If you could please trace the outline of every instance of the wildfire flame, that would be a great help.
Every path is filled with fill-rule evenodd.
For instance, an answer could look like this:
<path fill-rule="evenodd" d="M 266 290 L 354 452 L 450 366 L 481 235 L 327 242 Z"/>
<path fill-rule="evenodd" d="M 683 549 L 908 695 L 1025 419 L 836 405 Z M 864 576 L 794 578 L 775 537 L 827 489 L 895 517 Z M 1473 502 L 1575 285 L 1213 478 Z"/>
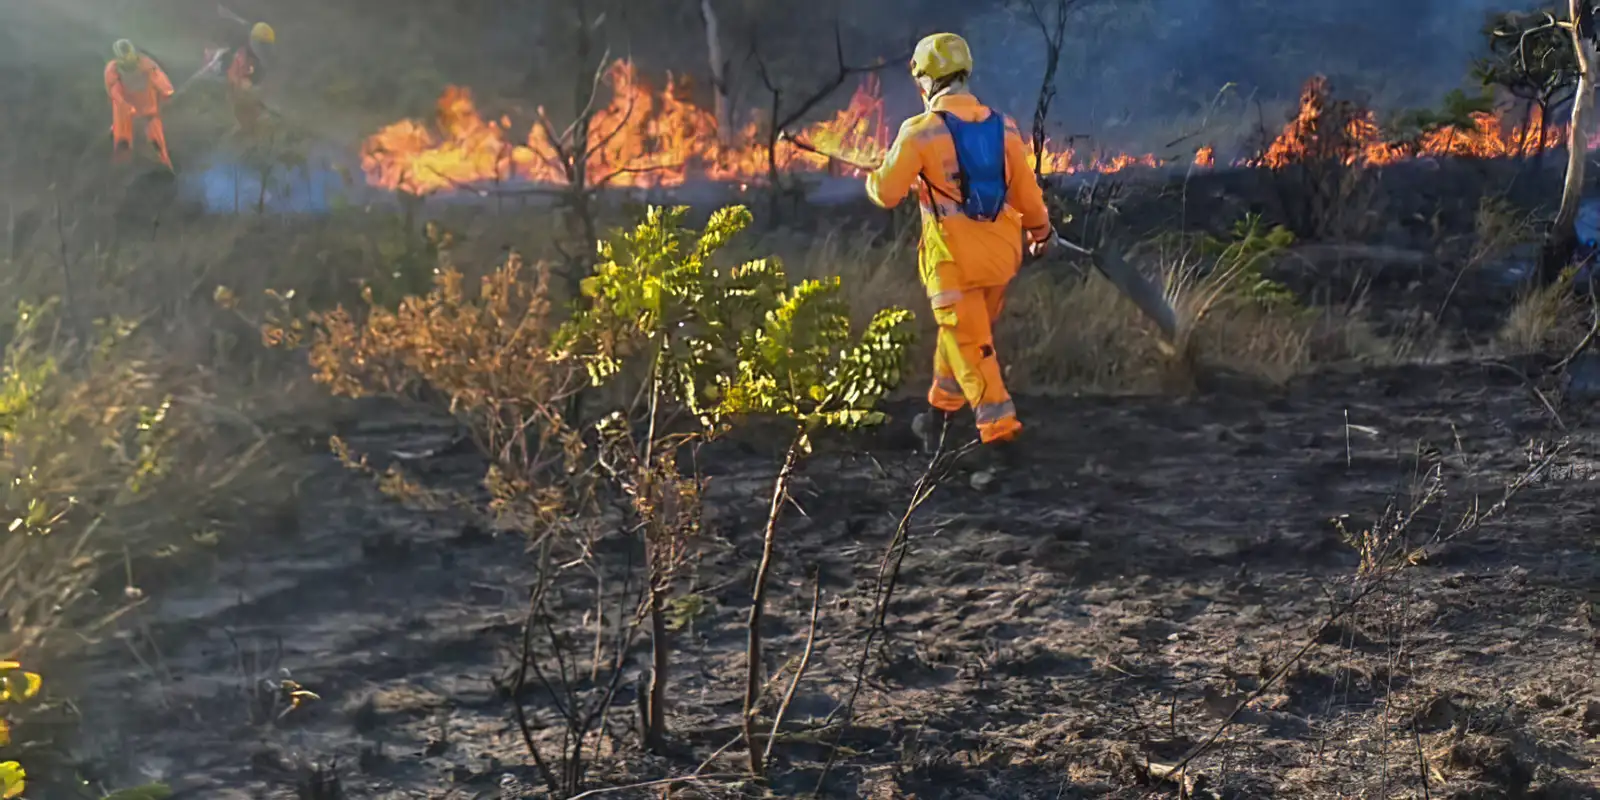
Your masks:
<path fill-rule="evenodd" d="M 1538 108 L 1531 109 L 1524 124 L 1511 121 L 1505 113 L 1471 113 L 1471 127 L 1445 127 L 1425 132 L 1412 142 L 1396 142 L 1385 139 L 1372 111 L 1349 102 L 1333 100 L 1325 77 L 1315 75 L 1303 86 L 1297 116 L 1288 122 L 1259 159 L 1247 163 L 1276 169 L 1320 157 L 1335 157 L 1348 165 L 1367 167 L 1389 165 L 1413 157 L 1459 157 L 1488 159 L 1518 157 L 1566 145 L 1567 127 L 1558 123 L 1547 124 Z M 1600 143 L 1600 138 L 1591 137 L 1587 144 L 1591 149 Z"/>
<path fill-rule="evenodd" d="M 609 103 L 593 113 L 589 126 L 589 152 L 580 160 L 588 185 L 650 188 L 682 185 L 692 174 L 719 181 L 760 182 L 775 168 L 780 172 L 833 172 L 850 176 L 861 172 L 849 164 L 874 164 L 880 162 L 893 140 L 877 79 L 870 75 L 863 79 L 846 106 L 829 119 L 808 126 L 797 134 L 805 147 L 780 138 L 769 151 L 759 120 L 752 119 L 725 142 L 719 135 L 714 116 L 684 99 L 684 85 L 669 74 L 664 91 L 651 91 L 630 61 L 619 60 L 608 69 Z M 486 121 L 478 111 L 468 88 L 451 86 L 438 99 L 433 126 L 411 118 L 392 123 L 368 138 L 362 148 L 362 166 L 370 185 L 421 195 L 493 182 L 517 180 L 566 185 L 576 157 L 570 144 L 577 138 L 549 123 L 542 110 L 523 141 L 512 140 L 510 120 Z M 1135 166 L 1156 166 L 1161 162 L 1153 155 L 1088 156 L 1047 142 L 1043 155 L 1044 173 L 1113 172 Z"/>
<path fill-rule="evenodd" d="M 527 135 L 519 141 L 510 136 L 511 119 L 484 120 L 467 88 L 448 86 L 437 102 L 434 125 L 411 119 L 394 122 L 368 138 L 362 148 L 362 166 L 370 185 L 419 195 L 471 187 L 487 182 L 522 181 L 556 185 L 568 184 L 580 168 L 587 185 L 647 188 L 680 186 L 693 175 L 745 185 L 762 181 L 773 171 L 858 175 L 852 164 L 878 164 L 893 140 L 877 79 L 867 75 L 843 109 L 798 133 L 803 146 L 781 138 L 769 150 L 760 121 L 753 118 L 729 136 L 720 136 L 714 115 L 688 102 L 684 83 L 668 75 L 664 91 L 651 90 L 630 61 L 618 60 L 608 70 L 609 101 L 590 116 L 587 153 L 573 153 L 572 142 L 581 138 L 552 124 L 541 108 Z M 1524 125 L 1511 124 L 1500 114 L 1474 114 L 1472 127 L 1433 130 L 1410 142 L 1386 141 L 1372 111 L 1331 97 L 1326 79 L 1316 76 L 1305 83 L 1298 112 L 1258 158 L 1234 163 L 1277 168 L 1330 154 L 1354 166 L 1381 166 L 1417 156 L 1496 158 L 1524 155 L 1539 147 L 1541 126 L 1545 148 L 1561 146 L 1566 139 L 1562 125 L 1545 126 L 1536 111 Z M 1116 172 L 1133 167 L 1157 167 L 1164 162 L 1154 155 L 1084 153 L 1046 141 L 1042 159 L 1044 173 Z M 1215 149 L 1207 144 L 1193 154 L 1193 166 L 1204 169 L 1217 165 Z M 1342 128 L 1342 135 L 1332 136 L 1329 128 Z"/>

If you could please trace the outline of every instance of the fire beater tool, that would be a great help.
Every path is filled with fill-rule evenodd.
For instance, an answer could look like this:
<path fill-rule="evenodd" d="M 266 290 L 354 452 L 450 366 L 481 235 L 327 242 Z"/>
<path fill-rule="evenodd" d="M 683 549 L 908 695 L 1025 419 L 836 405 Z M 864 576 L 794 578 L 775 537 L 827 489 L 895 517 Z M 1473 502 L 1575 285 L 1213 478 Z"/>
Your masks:
<path fill-rule="evenodd" d="M 1099 273 L 1115 286 L 1137 306 L 1144 315 L 1157 325 L 1166 341 L 1170 343 L 1176 340 L 1178 320 L 1176 312 L 1162 290 L 1131 265 L 1125 261 L 1120 253 L 1110 250 L 1092 250 L 1063 238 L 1056 233 L 1052 245 L 1079 254 L 1089 259 Z"/>
<path fill-rule="evenodd" d="M 1056 232 L 1052 245 L 1088 258 L 1099 273 L 1133 302 L 1145 316 L 1155 323 L 1168 343 L 1175 342 L 1177 333 L 1177 313 L 1161 290 L 1124 259 L 1120 253 L 1107 250 L 1092 250 L 1062 237 Z M 823 151 L 785 131 L 780 137 L 803 150 L 824 156 L 847 166 L 866 172 L 874 171 L 878 166 L 864 164 Z"/>

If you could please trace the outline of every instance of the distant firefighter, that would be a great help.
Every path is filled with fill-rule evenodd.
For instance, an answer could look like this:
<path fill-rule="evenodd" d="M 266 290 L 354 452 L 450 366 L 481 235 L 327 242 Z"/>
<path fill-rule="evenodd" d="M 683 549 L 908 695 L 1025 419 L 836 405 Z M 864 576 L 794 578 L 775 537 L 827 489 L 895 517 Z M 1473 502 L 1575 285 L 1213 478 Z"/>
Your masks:
<path fill-rule="evenodd" d="M 167 75 L 153 59 L 140 53 L 129 40 L 123 39 L 113 43 L 114 58 L 105 66 L 104 77 L 106 89 L 112 108 L 113 160 L 121 162 L 131 158 L 134 123 L 136 119 L 143 119 L 145 138 L 155 149 L 161 162 L 170 170 L 172 166 L 160 113 L 160 104 L 175 92 Z"/>
<path fill-rule="evenodd" d="M 255 131 L 266 108 L 259 94 L 259 84 L 264 75 L 270 49 L 276 42 L 276 31 L 266 22 L 247 23 L 225 11 L 223 15 L 240 24 L 236 32 L 229 35 L 227 45 L 206 49 L 205 64 L 190 81 L 203 77 L 220 77 L 226 79 L 229 105 L 236 122 L 236 131 L 247 134 Z"/>

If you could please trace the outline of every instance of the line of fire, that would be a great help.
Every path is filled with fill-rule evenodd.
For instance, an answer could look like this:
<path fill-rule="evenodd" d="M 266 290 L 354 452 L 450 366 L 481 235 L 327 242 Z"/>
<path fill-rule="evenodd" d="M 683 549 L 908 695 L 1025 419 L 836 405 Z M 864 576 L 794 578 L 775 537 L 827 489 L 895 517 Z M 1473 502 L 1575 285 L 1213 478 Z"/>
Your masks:
<path fill-rule="evenodd" d="M 693 177 L 744 184 L 764 181 L 771 165 L 782 171 L 860 175 L 859 165 L 878 162 L 893 138 L 877 76 L 865 75 L 843 108 L 792 137 L 779 140 L 770 161 L 758 118 L 747 121 L 730 137 L 720 136 L 715 115 L 685 99 L 685 83 L 668 75 L 662 89 L 651 88 L 632 62 L 619 59 L 608 70 L 609 103 L 594 112 L 590 127 L 599 143 L 588 156 L 587 172 L 593 185 L 644 188 L 676 187 Z M 509 116 L 485 118 L 468 87 L 450 86 L 440 95 L 433 120 L 402 119 L 369 136 L 362 146 L 362 166 L 369 185 L 419 195 L 514 181 L 559 185 L 568 181 L 551 127 L 537 122 L 519 137 Z M 1334 99 L 1328 79 L 1315 75 L 1303 85 L 1297 112 L 1259 152 L 1223 161 L 1223 165 L 1282 167 L 1298 161 L 1310 149 L 1337 107 L 1346 164 L 1377 167 L 1415 158 L 1514 158 L 1566 146 L 1566 125 L 1546 119 L 1537 105 L 1520 116 L 1503 110 L 1470 112 L 1470 125 L 1440 126 L 1403 141 L 1385 135 L 1373 110 Z M 1046 140 L 1032 164 L 1045 174 L 1110 173 L 1180 164 L 1208 170 L 1219 165 L 1216 146 L 1204 143 L 1179 156 L 1081 150 Z"/>

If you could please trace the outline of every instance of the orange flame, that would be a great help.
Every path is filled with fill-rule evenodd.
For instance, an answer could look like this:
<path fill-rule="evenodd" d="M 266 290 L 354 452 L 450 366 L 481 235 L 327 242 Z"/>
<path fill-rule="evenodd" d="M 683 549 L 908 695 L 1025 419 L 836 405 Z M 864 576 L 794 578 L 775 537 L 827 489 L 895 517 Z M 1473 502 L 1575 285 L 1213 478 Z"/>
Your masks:
<path fill-rule="evenodd" d="M 1529 115 L 1526 125 L 1513 123 L 1504 113 L 1473 113 L 1471 128 L 1446 127 L 1425 132 L 1412 143 L 1386 141 L 1372 111 L 1346 101 L 1333 100 L 1325 77 L 1313 76 L 1302 89 L 1298 114 L 1284 126 L 1281 133 L 1271 142 L 1261 158 L 1250 163 L 1275 169 L 1321 157 L 1335 157 L 1351 166 L 1382 166 L 1413 157 L 1460 157 L 1490 159 L 1529 155 L 1541 148 L 1540 130 L 1544 131 L 1542 145 L 1546 150 L 1564 146 L 1568 129 L 1559 123 L 1547 124 L 1537 108 Z M 1342 125 L 1342 134 L 1327 129 Z M 1588 144 L 1592 149 L 1600 140 L 1593 139 Z"/>
<path fill-rule="evenodd" d="M 725 143 L 719 136 L 714 116 L 684 99 L 684 85 L 668 74 L 665 91 L 656 92 L 645 86 L 632 62 L 620 59 L 606 74 L 611 96 L 608 104 L 593 113 L 589 127 L 589 151 L 582 165 L 589 185 L 648 187 L 678 186 L 695 173 L 717 181 L 757 182 L 767 177 L 771 165 L 781 172 L 831 172 L 858 176 L 861 171 L 849 165 L 881 162 L 892 140 L 877 77 L 868 74 L 848 101 L 832 118 L 810 125 L 798 137 L 817 153 L 780 139 L 769 155 L 759 120 L 751 119 Z M 369 136 L 362 146 L 362 166 L 370 185 L 421 195 L 491 181 L 522 180 L 559 185 L 569 183 L 571 137 L 546 122 L 543 110 L 522 144 L 507 139 L 510 120 L 484 121 L 466 88 L 448 87 L 437 104 L 435 128 L 416 120 L 400 120 Z M 1096 154 L 1083 157 L 1071 147 L 1058 148 L 1047 143 L 1043 159 L 1046 173 L 1113 172 L 1135 166 L 1156 166 L 1161 162 L 1154 155 Z"/>
<path fill-rule="evenodd" d="M 850 164 L 879 163 L 893 140 L 876 76 L 866 76 L 843 109 L 799 133 L 808 148 L 780 139 L 769 153 L 760 121 L 752 118 L 730 136 L 720 136 L 714 115 L 687 101 L 684 83 L 668 75 L 664 91 L 651 90 L 629 60 L 614 62 L 607 74 L 609 102 L 594 112 L 589 125 L 588 152 L 577 165 L 569 143 L 577 138 L 551 124 L 539 108 L 539 119 L 520 143 L 508 136 L 511 120 L 485 121 L 466 88 L 448 87 L 438 101 L 433 126 L 414 120 L 399 120 L 367 138 L 362 147 L 362 166 L 370 185 L 422 195 L 492 181 L 520 180 L 564 186 L 579 165 L 589 186 L 678 187 L 693 175 L 743 184 L 764 181 L 770 170 L 860 175 Z M 1497 158 L 1521 155 L 1538 146 L 1537 126 L 1545 127 L 1545 148 L 1562 146 L 1565 129 L 1533 116 L 1525 129 L 1496 114 L 1476 114 L 1473 128 L 1433 130 L 1411 143 L 1386 142 L 1371 110 L 1331 98 L 1326 79 L 1316 75 L 1302 89 L 1299 110 L 1259 158 L 1235 163 L 1276 168 L 1331 154 L 1354 166 L 1380 166 L 1418 155 Z M 1134 167 L 1159 167 L 1164 161 L 1151 154 L 1087 153 L 1046 141 L 1041 158 L 1030 157 L 1030 167 L 1042 161 L 1044 174 L 1113 173 Z M 1203 169 L 1217 165 L 1215 149 L 1208 144 L 1194 152 L 1193 165 Z M 1323 128 L 1343 123 L 1343 135 L 1333 136 Z"/>

